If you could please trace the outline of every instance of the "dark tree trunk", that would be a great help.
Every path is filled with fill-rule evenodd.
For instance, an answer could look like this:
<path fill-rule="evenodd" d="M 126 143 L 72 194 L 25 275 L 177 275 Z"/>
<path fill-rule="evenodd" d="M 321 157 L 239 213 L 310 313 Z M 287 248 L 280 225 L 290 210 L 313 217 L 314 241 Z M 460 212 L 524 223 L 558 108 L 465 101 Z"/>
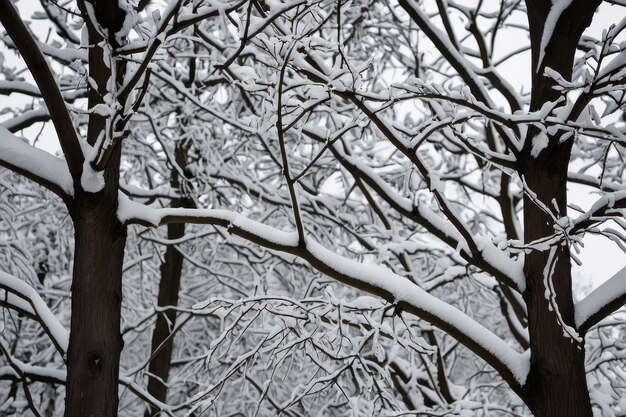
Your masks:
<path fill-rule="evenodd" d="M 152 337 L 151 352 L 151 360 L 149 365 L 148 392 L 159 401 L 165 403 L 167 398 L 167 382 L 171 366 L 171 358 L 173 350 L 173 336 L 170 336 L 176 322 L 176 311 L 170 309 L 158 315 Z M 161 276 L 159 285 L 158 302 L 158 307 L 177 306 L 178 302 L 180 286 L 184 257 L 175 245 L 168 245 L 160 270 Z M 177 165 L 184 172 L 187 166 L 187 154 L 189 147 L 189 142 L 185 141 L 176 146 L 175 157 Z M 167 226 L 167 240 L 174 240 L 183 237 L 185 232 L 185 227 L 184 223 L 176 224 L 172 223 Z M 187 197 L 172 199 L 171 207 L 176 207 L 196 208 L 193 200 Z M 172 189 L 184 194 L 179 173 L 173 169 L 170 182 Z M 145 413 L 145 417 L 156 416 L 160 411 L 149 406 Z"/>
<path fill-rule="evenodd" d="M 549 260 L 549 251 L 533 251 L 526 256 L 525 267 L 527 290 L 524 295 L 528 310 L 528 324 L 531 352 L 531 369 L 525 386 L 526 396 L 525 400 L 534 415 L 538 417 L 591 417 L 592 414 L 584 364 L 585 354 L 583 343 L 574 342 L 572 338 L 566 336 L 563 327 L 557 320 L 556 312 L 551 310 L 546 294 L 546 285 L 544 281 L 545 270 Z M 525 175 L 528 186 L 547 207 L 553 208 L 552 200 L 556 202 L 560 210 L 559 217 L 565 215 L 566 205 L 566 175 L 570 148 L 566 145 L 540 160 L 529 169 Z M 568 246 L 561 246 L 556 253 L 557 258 L 551 278 L 556 296 L 556 303 L 564 324 L 575 330 L 571 278 L 571 268 Z M 554 234 L 553 220 L 528 197 L 524 197 L 524 210 L 525 238 L 527 242 Z"/>
<path fill-rule="evenodd" d="M 162 402 L 166 402 L 167 392 L 167 382 L 170 370 L 173 347 L 173 341 L 170 335 L 176 321 L 176 311 L 170 310 L 158 314 L 152 337 L 151 356 L 152 358 L 149 365 L 148 391 L 153 397 Z M 184 257 L 173 244 L 167 247 L 161 269 L 161 277 L 158 296 L 158 307 L 177 306 Z M 167 237 L 171 240 L 183 237 L 185 228 L 184 224 L 168 224 Z M 151 407 L 145 413 L 146 417 L 158 415 L 159 411 Z"/>
<path fill-rule="evenodd" d="M 74 223 L 75 234 L 74 265 L 71 296 L 72 300 L 70 338 L 68 352 L 65 412 L 65 417 L 115 417 L 118 411 L 118 388 L 120 356 L 123 345 L 120 329 L 120 322 L 122 295 L 122 275 L 127 228 L 117 218 L 121 148 L 120 142 L 113 142 L 106 150 L 108 156 L 101 167 L 104 183 L 103 189 L 97 192 L 86 192 L 80 184 L 75 184 L 75 199 L 68 207 Z M 113 76 L 120 85 L 125 69 L 123 61 L 119 61 L 114 75 L 111 70 L 112 64 L 106 61 L 101 42 L 106 40 L 113 49 L 119 46 L 114 35 L 121 27 L 126 15 L 117 2 L 101 0 L 81 1 L 77 3 L 83 15 L 88 17 L 86 2 L 91 3 L 99 28 L 94 27 L 90 19 L 86 19 L 89 39 L 89 77 L 94 81 L 89 88 L 88 103 L 89 109 L 102 102 L 108 92 L 107 83 Z M 89 117 L 86 141 L 93 147 L 106 128 L 106 119 L 94 112 Z M 102 28 L 109 34 L 108 39 L 101 39 Z M 114 132 L 120 138 L 122 132 Z"/>
<path fill-rule="evenodd" d="M 67 377 L 65 409 L 65 417 L 110 417 L 117 416 L 118 398 L 118 379 L 120 355 L 123 343 L 120 331 L 120 317 L 122 293 L 122 269 L 126 236 L 126 229 L 116 218 L 116 201 L 112 202 L 99 194 L 82 196 L 73 210 L 73 216 L 75 231 L 75 251 L 72 288 L 71 329 L 67 361 Z"/>
<path fill-rule="evenodd" d="M 572 337 L 566 335 L 565 327 L 569 326 L 568 332 L 574 334 L 575 328 L 569 247 L 565 245 L 556 250 L 556 261 L 550 274 L 550 251 L 533 250 L 526 255 L 524 269 L 527 287 L 524 296 L 527 305 L 531 358 L 530 371 L 522 392 L 522 398 L 536 417 L 592 417 L 592 411 L 584 365 L 585 356 L 584 343 L 575 342 Z M 555 70 L 565 79 L 571 79 L 576 48 L 581 35 L 589 23 L 601 0 L 574 0 L 560 15 L 546 45 L 542 45 L 546 20 L 553 3 L 548 0 L 526 0 L 531 40 L 533 81 L 530 110 L 535 111 L 560 97 L 560 92 L 553 89 L 554 81 L 544 75 L 546 66 Z M 553 235 L 555 222 L 544 210 L 549 209 L 557 218 L 565 217 L 567 208 L 567 175 L 572 143 L 572 138 L 562 140 L 563 131 L 548 133 L 546 146 L 538 153 L 533 151 L 533 138 L 541 133 L 532 126 L 528 131 L 519 169 L 530 190 L 545 208 L 541 208 L 529 195 L 524 195 L 524 239 L 526 243 Z M 548 285 L 543 281 L 546 274 L 550 275 L 553 289 L 547 292 Z M 554 309 L 548 298 L 554 294 Z M 570 118 L 576 119 L 577 114 L 571 114 Z M 559 322 L 557 310 L 561 317 Z"/>

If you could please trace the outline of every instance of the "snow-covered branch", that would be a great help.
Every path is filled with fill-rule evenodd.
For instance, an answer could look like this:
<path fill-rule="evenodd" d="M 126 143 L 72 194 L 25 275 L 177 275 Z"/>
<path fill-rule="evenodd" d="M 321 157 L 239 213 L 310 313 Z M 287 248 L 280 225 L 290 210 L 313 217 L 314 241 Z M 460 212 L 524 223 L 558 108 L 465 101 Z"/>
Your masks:
<path fill-rule="evenodd" d="M 71 197 L 74 193 L 73 183 L 65 161 L 50 154 L 45 151 L 29 145 L 24 141 L 14 135 L 5 128 L 0 125 L 0 165 L 10 169 L 34 181 L 52 191 L 63 198 Z"/>
<path fill-rule="evenodd" d="M 56 81 L 45 59 L 34 38 L 10 0 L 0 0 L 0 20 L 22 56 L 35 80 L 49 111 L 68 165 L 72 178 L 76 179 L 80 178 L 84 158 L 75 129 Z"/>
<path fill-rule="evenodd" d="M 344 283 L 378 296 L 431 323 L 449 333 L 495 368 L 515 390 L 524 384 L 528 367 L 528 358 L 510 348 L 505 342 L 461 311 L 429 294 L 408 280 L 383 267 L 361 263 L 336 254 L 307 236 L 304 240 L 304 245 L 299 244 L 298 233 L 282 231 L 247 218 L 241 215 L 227 210 L 170 208 L 155 209 L 133 202 L 124 196 L 120 196 L 119 220 L 128 224 L 140 224 L 151 227 L 177 222 L 203 224 L 209 224 L 226 228 L 230 234 L 235 235 L 272 250 L 287 252 L 304 259 L 316 269 L 323 273 Z"/>
<path fill-rule="evenodd" d="M 0 288 L 4 289 L 7 293 L 4 302 L 8 305 L 24 311 L 33 316 L 40 322 L 61 354 L 67 351 L 69 340 L 69 332 L 66 330 L 39 295 L 36 290 L 25 282 L 15 277 L 0 270 Z"/>
<path fill-rule="evenodd" d="M 615 311 L 626 304 L 626 266 L 604 283 L 594 290 L 586 297 L 575 305 L 575 318 L 578 329 L 581 334 L 586 333 L 589 329 Z"/>

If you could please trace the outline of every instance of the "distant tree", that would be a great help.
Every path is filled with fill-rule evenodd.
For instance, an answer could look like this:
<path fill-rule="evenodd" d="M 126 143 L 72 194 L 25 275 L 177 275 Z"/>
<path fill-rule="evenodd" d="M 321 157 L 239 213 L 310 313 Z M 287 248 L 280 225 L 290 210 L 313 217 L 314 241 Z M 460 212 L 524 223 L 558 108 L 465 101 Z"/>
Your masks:
<path fill-rule="evenodd" d="M 0 165 L 58 195 L 72 221 L 74 242 L 69 333 L 50 309 L 52 291 L 43 284 L 67 265 L 64 243 L 42 235 L 56 232 L 49 224 L 40 231 L 3 222 L 2 236 L 33 236 L 47 244 L 38 249 L 22 242 L 7 248 L 0 275 L 5 307 L 30 319 L 11 323 L 14 345 L 0 344 L 12 393 L 21 388 L 32 414 L 39 414 L 29 381 L 65 385 L 65 416 L 117 416 L 120 384 L 146 404 L 147 414 L 342 415 L 526 414 L 540 417 L 614 415 L 624 411 L 624 319 L 618 315 L 602 321 L 626 303 L 626 268 L 576 304 L 572 288 L 572 260 L 588 235 L 599 235 L 625 249 L 624 120 L 626 65 L 624 4 L 611 1 L 618 18 L 597 40 L 586 33 L 601 0 L 467 2 L 435 1 L 231 1 L 111 2 L 99 0 L 60 3 L 43 0 L 34 15 L 49 31 L 46 39 L 38 38 L 10 0 L 0 0 L 5 52 L 17 54 L 29 71 L 6 59 L 1 64 L 0 93 L 32 98 L 28 109 L 9 102 L 3 113 L 14 115 L 0 126 Z M 50 197 L 19 180 L 0 195 L 6 213 L 16 213 Z M 24 361 L 40 362 L 34 346 L 18 347 L 19 338 L 37 340 L 42 331 L 53 341 L 56 362 L 66 361 L 67 373 Z M 598 196 L 589 208 L 567 202 L 570 184 L 590 186 Z M 41 126 L 47 141 L 58 139 L 63 159 L 40 149 L 28 132 Z M 145 277 L 161 283 L 156 310 L 141 306 Z M 529 91 L 518 91 L 509 72 L 511 60 L 527 66 Z M 33 208 L 27 224 L 48 224 L 54 217 L 43 219 L 52 203 Z M 122 307 L 125 337 L 133 343 L 122 357 Z M 357 289 L 331 287 L 324 276 Z M 168 227 L 166 235 L 145 228 Z M 137 374 L 147 369 L 147 381 Z"/>

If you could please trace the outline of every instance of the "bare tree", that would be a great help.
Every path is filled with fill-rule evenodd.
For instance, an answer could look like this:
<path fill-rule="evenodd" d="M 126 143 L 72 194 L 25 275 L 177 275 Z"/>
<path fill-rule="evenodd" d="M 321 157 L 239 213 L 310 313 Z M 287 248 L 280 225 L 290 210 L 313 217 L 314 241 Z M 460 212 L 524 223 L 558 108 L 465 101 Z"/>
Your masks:
<path fill-rule="evenodd" d="M 622 393 L 623 346 L 603 343 L 624 329 L 621 320 L 601 322 L 626 302 L 625 269 L 576 304 L 572 288 L 572 260 L 588 235 L 600 235 L 624 248 L 624 127 L 623 121 L 625 80 L 624 19 L 607 28 L 598 40 L 585 33 L 602 1 L 514 1 L 459 3 L 450 0 L 381 2 L 362 1 L 173 1 L 164 6 L 97 1 L 40 3 L 55 39 L 47 42 L 37 38 L 9 0 L 0 0 L 0 21 L 6 31 L 5 46 L 20 53 L 34 85 L 5 63 L 0 92 L 35 98 L 39 107 L 20 112 L 0 128 L 0 164 L 60 196 L 75 227 L 70 337 L 31 285 L 3 272 L 0 277 L 8 297 L 4 305 L 38 320 L 67 364 L 65 415 L 117 416 L 120 382 L 155 410 L 172 414 L 184 409 L 200 413 L 215 407 L 215 397 L 238 398 L 225 382 L 243 381 L 257 392 L 256 414 L 268 403 L 267 414 L 307 415 L 307 396 L 336 389 L 339 406 L 361 410 L 357 397 L 368 389 L 377 393 L 361 409 L 369 413 L 405 415 L 406 410 L 451 410 L 463 403 L 453 384 L 462 379 L 468 386 L 487 373 L 493 398 L 483 405 L 487 412 L 521 414 L 524 408 L 496 386 L 503 380 L 535 416 L 591 416 L 594 404 L 603 411 L 624 406 L 592 395 L 587 380 Z M 160 297 L 160 311 L 149 360 L 189 322 L 200 335 L 204 317 L 219 317 L 225 325 L 207 351 L 179 361 L 187 376 L 197 374 L 218 355 L 217 382 L 204 388 L 200 382 L 175 406 L 168 406 L 155 381 L 167 382 L 171 353 L 162 350 L 164 365 L 150 364 L 148 392 L 119 370 L 123 343 L 120 331 L 124 255 L 138 250 L 126 237 L 145 227 L 168 226 L 166 249 L 162 275 L 172 265 L 174 282 L 181 278 L 184 240 L 193 223 L 215 231 L 220 263 L 232 294 L 188 307 L 178 306 L 178 283 Z M 267 270 L 278 259 L 290 266 L 279 274 L 281 280 L 294 282 L 319 273 L 386 301 L 348 302 L 329 293 L 323 299 L 291 294 L 283 298 L 255 292 L 236 275 Z M 64 158 L 58 158 L 17 137 L 16 132 L 51 121 Z M 65 377 L 20 365 L 9 346 L 2 345 L 3 357 L 12 358 L 13 380 L 37 379 L 58 384 Z M 529 92 L 517 91 L 506 72 L 508 62 L 526 56 Z M 586 210 L 571 203 L 570 184 L 591 186 L 599 197 Z M 284 374 L 284 387 L 273 387 L 284 362 L 278 352 L 311 366 L 298 375 Z M 489 367 L 468 377 L 457 365 L 477 358 Z M 405 348 L 402 356 L 381 354 L 397 342 Z M 409 351 L 430 356 L 430 361 L 416 366 Z M 528 40 L 517 50 L 506 44 L 513 35 Z M 601 351 L 615 356 L 607 377 Z M 190 255 L 196 269 L 222 275 Z M 236 358 L 229 351 L 236 341 L 244 345 Z M 388 378 L 387 389 L 380 386 L 380 374 Z M 222 241 L 228 235 L 237 237 L 236 243 Z M 328 339 L 328 327 L 340 333 Z M 458 344 L 476 355 L 468 358 Z M 610 5 L 623 15 L 623 5 Z"/>

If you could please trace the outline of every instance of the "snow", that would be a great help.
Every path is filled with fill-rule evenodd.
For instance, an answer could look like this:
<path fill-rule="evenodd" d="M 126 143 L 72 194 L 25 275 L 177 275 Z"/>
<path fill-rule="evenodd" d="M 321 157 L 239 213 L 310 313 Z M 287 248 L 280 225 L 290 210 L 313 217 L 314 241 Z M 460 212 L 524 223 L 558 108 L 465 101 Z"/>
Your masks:
<path fill-rule="evenodd" d="M 311 239 L 306 238 L 306 247 L 314 260 L 321 262 L 326 266 L 340 274 L 392 295 L 394 303 L 405 303 L 428 315 L 436 318 L 433 324 L 438 326 L 437 320 L 457 330 L 490 353 L 510 370 L 520 385 L 524 383 L 529 367 L 529 361 L 526 354 L 521 354 L 516 352 L 497 336 L 461 311 L 429 294 L 405 278 L 394 273 L 389 269 L 376 265 L 360 263 L 338 255 Z"/>
<path fill-rule="evenodd" d="M 606 305 L 626 294 L 626 267 L 624 267 L 612 277 L 593 291 L 585 298 L 575 305 L 575 322 L 578 327 L 593 315 L 602 309 Z"/>
<path fill-rule="evenodd" d="M 44 151 L 29 145 L 0 125 L 0 161 L 4 162 L 21 170 L 29 172 L 55 185 L 69 195 L 73 197 L 74 193 L 73 182 L 65 161 L 50 154 Z"/>
<path fill-rule="evenodd" d="M 588 211 L 578 216 L 571 226 L 573 227 L 587 221 L 595 216 L 600 215 L 605 212 L 614 207 L 616 202 L 622 202 L 626 200 L 626 190 L 621 190 L 602 195 L 592 206 Z"/>
<path fill-rule="evenodd" d="M 611 78 L 618 79 L 621 72 L 623 74 L 626 64 L 626 50 L 623 50 L 606 65 L 605 66 L 600 73 L 598 78 L 600 79 L 604 76 L 614 71 L 619 71 Z"/>
<path fill-rule="evenodd" d="M 219 225 L 226 228 L 231 233 L 267 247 L 292 253 L 302 257 L 330 276 L 357 287 L 363 284 L 375 293 L 388 294 L 394 303 L 406 303 L 436 325 L 454 329 L 488 353 L 495 360 L 507 367 L 520 384 L 524 383 L 529 366 L 527 357 L 513 350 L 500 338 L 461 311 L 429 294 L 405 278 L 379 265 L 361 263 L 336 254 L 309 237 L 305 237 L 305 249 L 298 245 L 299 240 L 296 232 L 285 232 L 230 211 L 213 209 L 153 208 L 133 202 L 124 195 L 120 194 L 119 199 L 118 218 L 123 222 L 137 222 L 156 226 L 173 219 L 196 223 Z M 501 254 L 494 254 L 491 249 L 483 250 L 488 256 L 502 262 L 507 256 L 490 243 Z M 490 248 L 485 243 L 481 248 Z"/>
<path fill-rule="evenodd" d="M 117 42 L 121 45 L 127 39 L 130 32 L 138 23 L 138 19 L 137 14 L 134 9 L 130 6 L 129 2 L 125 0 L 118 0 L 118 5 L 120 10 L 124 10 L 125 14 L 124 20 L 121 28 L 115 34 L 115 38 Z"/>
<path fill-rule="evenodd" d="M 212 224 L 227 227 L 229 231 L 236 228 L 236 234 L 246 237 L 258 237 L 267 242 L 276 245 L 291 247 L 296 247 L 298 243 L 297 233 L 282 231 L 253 220 L 232 211 L 216 209 L 153 208 L 133 201 L 120 192 L 118 203 L 118 218 L 122 223 L 133 222 L 138 222 L 156 227 L 167 222 L 172 219 L 193 223 L 204 224 Z"/>
<path fill-rule="evenodd" d="M 353 308 L 360 309 L 378 309 L 383 307 L 384 305 L 380 298 L 369 296 L 360 296 L 350 302 L 348 305 Z"/>
<path fill-rule="evenodd" d="M 0 80 L 0 93 L 5 94 L 14 92 L 28 95 L 33 96 L 39 96 L 40 94 L 38 87 L 32 84 L 26 83 L 28 82 L 14 81 Z"/>
<path fill-rule="evenodd" d="M 125 223 L 132 220 L 139 219 L 150 224 L 154 227 L 156 227 L 160 224 L 161 216 L 158 211 L 142 204 L 134 202 L 120 191 L 118 195 L 118 218 L 120 222 Z"/>
<path fill-rule="evenodd" d="M 6 128 L 11 131 L 17 131 L 21 124 L 29 121 L 36 120 L 34 121 L 45 119 L 49 114 L 47 107 L 42 106 L 33 110 L 24 111 L 17 116 L 3 122 L 2 121 L 2 125 Z"/>
<path fill-rule="evenodd" d="M 65 62 L 70 63 L 76 60 L 87 62 L 88 60 L 88 51 L 85 49 L 81 50 L 73 48 L 66 46 L 62 49 L 56 48 L 51 46 L 46 43 L 38 42 L 38 45 L 42 53 L 49 56 L 54 57 L 61 61 Z"/>
<path fill-rule="evenodd" d="M 102 190 L 105 184 L 103 171 L 97 171 L 92 168 L 91 164 L 96 155 L 94 148 L 84 142 L 80 142 L 83 153 L 85 156 L 81 176 L 81 186 L 84 191 L 92 193 L 96 193 Z M 104 135 L 100 135 L 101 139 Z"/>
<path fill-rule="evenodd" d="M 104 171 L 96 171 L 92 168 L 88 159 L 85 159 L 82 172 L 81 179 L 81 185 L 84 190 L 91 193 L 96 193 L 102 190 L 105 184 L 104 179 Z"/>
<path fill-rule="evenodd" d="M 547 136 L 544 132 L 541 132 L 532 138 L 531 157 L 537 158 L 541 152 L 543 150 L 548 147 L 549 140 Z"/>
<path fill-rule="evenodd" d="M 43 323 L 47 328 L 57 344 L 65 351 L 67 351 L 69 340 L 69 333 L 61 324 L 48 307 L 42 298 L 38 294 L 36 290 L 25 282 L 0 270 L 0 285 L 8 289 L 28 301 L 32 308 L 26 311 L 31 311 L 41 319 Z"/>
<path fill-rule="evenodd" d="M 46 367 L 30 365 L 12 356 L 11 361 L 11 366 L 0 366 L 0 378 L 5 375 L 14 378 L 20 378 L 21 376 L 14 367 L 18 368 L 20 372 L 30 379 L 34 376 L 36 376 L 42 379 L 55 379 L 62 382 L 66 380 L 66 373 L 64 370 L 60 370 L 50 367 Z"/>
<path fill-rule="evenodd" d="M 520 256 L 515 260 L 509 257 L 508 253 L 498 248 L 490 238 L 478 236 L 474 238 L 474 240 L 484 259 L 487 262 L 498 270 L 503 272 L 515 282 L 520 292 L 524 291 L 526 287 L 526 281 L 523 270 L 523 260 Z"/>
<path fill-rule="evenodd" d="M 561 14 L 569 7 L 573 0 L 552 0 L 552 5 L 549 13 L 546 19 L 542 36 L 540 47 L 540 53 L 537 70 L 538 71 L 542 64 L 545 54 L 545 50 L 551 39 Z"/>

